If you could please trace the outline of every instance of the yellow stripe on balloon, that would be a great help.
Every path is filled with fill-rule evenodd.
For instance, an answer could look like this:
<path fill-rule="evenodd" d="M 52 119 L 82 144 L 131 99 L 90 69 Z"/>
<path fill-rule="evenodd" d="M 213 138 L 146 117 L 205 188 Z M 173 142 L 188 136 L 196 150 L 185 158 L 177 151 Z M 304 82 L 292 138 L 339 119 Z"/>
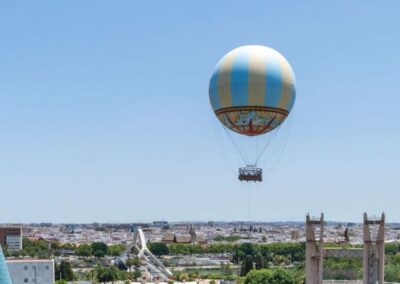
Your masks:
<path fill-rule="evenodd" d="M 220 101 L 220 106 L 221 108 L 230 107 L 232 106 L 231 87 L 231 74 L 233 63 L 238 52 L 237 48 L 226 55 L 223 62 L 221 62 L 221 64 L 219 68 L 218 81 L 218 94 Z"/>
<path fill-rule="evenodd" d="M 287 110 L 293 94 L 292 95 L 292 90 L 294 83 L 294 77 L 293 79 L 291 68 L 286 59 L 281 56 L 279 56 L 279 61 L 281 66 L 282 74 L 282 92 L 278 107 L 279 108 Z"/>
<path fill-rule="evenodd" d="M 265 49 L 257 46 L 252 49 L 252 51 L 249 55 L 249 64 L 248 69 L 249 67 L 248 88 L 248 105 L 261 106 L 265 105 L 266 85 L 266 58 Z"/>

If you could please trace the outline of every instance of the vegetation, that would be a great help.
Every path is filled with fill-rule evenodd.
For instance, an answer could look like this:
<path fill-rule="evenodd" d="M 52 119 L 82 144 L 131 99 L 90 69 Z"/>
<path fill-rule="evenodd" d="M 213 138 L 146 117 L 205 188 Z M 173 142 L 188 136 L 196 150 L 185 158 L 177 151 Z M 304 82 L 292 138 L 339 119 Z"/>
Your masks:
<path fill-rule="evenodd" d="M 189 280 L 195 280 L 200 278 L 217 279 L 226 279 L 239 280 L 239 283 L 275 283 L 302 283 L 304 277 L 305 243 L 288 243 L 256 244 L 248 243 L 238 244 L 234 242 L 234 236 L 231 237 L 215 238 L 224 242 L 205 245 L 149 243 L 148 247 L 156 256 L 169 255 L 202 254 L 219 254 L 226 253 L 231 256 L 231 261 L 236 265 L 233 270 L 229 264 L 223 264 L 218 268 L 212 271 L 204 271 L 188 270 L 177 273 L 176 279 Z M 124 271 L 112 266 L 105 266 L 106 260 L 102 257 L 120 255 L 126 248 L 122 245 L 109 245 L 99 242 L 78 245 L 70 244 L 61 244 L 57 242 L 44 240 L 30 240 L 24 237 L 23 242 L 24 249 L 18 252 L 9 253 L 5 249 L 6 256 L 26 256 L 38 258 L 50 258 L 55 256 L 75 254 L 89 267 L 97 267 L 89 272 L 80 272 L 74 274 L 70 263 L 63 261 L 55 266 L 55 278 L 60 284 L 64 281 L 83 280 L 96 280 L 101 282 L 123 280 L 136 280 L 141 277 L 140 266 L 142 265 L 139 258 L 128 259 L 128 271 Z M 362 279 L 362 258 L 337 258 L 329 257 L 324 259 L 324 279 L 345 280 Z M 400 282 L 400 243 L 386 243 L 385 248 L 386 255 L 385 262 L 385 279 L 389 282 Z M 332 244 L 326 243 L 325 247 L 336 248 L 360 248 L 360 245 L 340 244 Z"/>
<path fill-rule="evenodd" d="M 112 282 L 120 280 L 127 280 L 128 278 L 128 273 L 125 271 L 120 270 L 114 266 L 110 266 L 108 267 L 100 266 L 102 267 L 97 267 L 95 270 L 95 274 L 98 281 L 103 283 L 108 282 Z"/>
<path fill-rule="evenodd" d="M 251 270 L 247 275 L 245 280 L 245 284 L 253 284 L 266 283 L 270 283 L 269 280 L 271 277 L 271 271 L 267 269 L 263 269 L 259 270 Z"/>
<path fill-rule="evenodd" d="M 206 246 L 178 244 L 171 244 L 169 247 L 171 254 L 211 253 L 232 253 L 232 262 L 241 266 L 240 273 L 246 283 L 303 283 L 304 279 L 305 243 L 299 243 L 252 244 L 248 243 L 242 244 L 225 243 L 221 244 L 213 244 Z M 362 259 L 358 258 L 331 258 L 324 258 L 324 279 L 347 280 L 362 279 Z M 386 255 L 385 280 L 393 282 L 400 282 L 400 243 L 390 243 L 385 246 Z M 207 275 L 201 274 L 202 278 L 215 279 L 223 279 L 236 278 L 231 274 L 225 274 L 221 272 Z M 359 245 L 343 244 L 333 244 L 327 243 L 325 247 L 350 249 L 353 248 L 360 248 L 363 247 Z M 274 274 L 277 267 L 281 269 Z M 189 280 L 193 279 L 189 272 Z"/>
<path fill-rule="evenodd" d="M 55 268 L 55 278 L 56 280 L 67 281 L 71 281 L 75 280 L 74 278 L 74 274 L 70 263 L 66 261 L 61 261 L 61 262 L 58 266 L 56 263 Z"/>
<path fill-rule="evenodd" d="M 216 236 L 214 239 L 214 241 L 221 241 L 230 242 L 234 242 L 240 239 L 242 239 L 242 237 L 240 236 Z"/>
<path fill-rule="evenodd" d="M 84 244 L 78 245 L 66 243 L 67 244 L 61 244 L 57 242 L 53 241 L 43 240 L 31 240 L 27 238 L 23 238 L 23 248 L 22 250 L 10 253 L 5 248 L 4 252 L 7 257 L 11 256 L 18 257 L 23 257 L 28 256 L 42 259 L 46 258 L 50 258 L 54 256 L 66 255 L 73 254 L 84 257 L 97 256 L 95 257 L 114 256 L 118 256 L 125 250 L 125 246 L 120 244 L 112 245 L 108 245 L 104 243 L 100 242 L 96 242 L 91 244 Z"/>
<path fill-rule="evenodd" d="M 91 244 L 91 248 L 94 255 L 94 256 L 99 257 L 103 257 L 107 254 L 108 248 L 108 247 L 105 243 L 99 242 L 95 242 Z"/>
<path fill-rule="evenodd" d="M 183 244 L 169 244 L 169 250 L 170 254 L 202 254 L 225 253 L 232 253 L 237 255 L 234 257 L 240 257 L 246 255 L 254 255 L 259 252 L 264 256 L 272 260 L 272 255 L 282 255 L 288 257 L 292 261 L 303 261 L 305 257 L 305 243 L 282 243 L 260 244 L 254 244 L 248 243 L 240 244 L 222 243 L 220 244 L 199 245 Z"/>
<path fill-rule="evenodd" d="M 295 284 L 302 283 L 302 280 L 296 280 L 295 277 L 291 271 L 279 268 L 275 270 L 264 269 L 258 270 L 253 270 L 248 273 L 245 279 L 245 284 Z"/>
<path fill-rule="evenodd" d="M 169 249 L 167 245 L 163 243 L 155 242 L 153 243 L 148 243 L 147 246 L 148 248 L 154 255 L 159 256 L 164 255 L 168 255 L 169 253 Z"/>
<path fill-rule="evenodd" d="M 106 254 L 112 256 L 118 256 L 122 254 L 125 250 L 126 249 L 124 245 L 120 244 L 116 244 L 114 245 L 109 245 L 107 249 Z"/>
<path fill-rule="evenodd" d="M 324 258 L 324 264 L 323 275 L 324 279 L 341 280 L 349 280 L 362 279 L 362 259 L 358 258 Z"/>
<path fill-rule="evenodd" d="M 141 271 L 139 270 L 141 265 L 142 265 L 140 258 L 136 257 L 132 258 L 128 258 L 126 262 L 130 276 L 131 279 L 135 279 L 136 281 L 140 276 L 141 278 Z M 132 271 L 132 267 L 134 267 L 134 270 L 132 274 Z"/>
<path fill-rule="evenodd" d="M 87 244 L 83 244 L 79 246 L 78 246 L 75 252 L 77 255 L 86 257 L 91 256 L 93 252 L 92 247 L 91 245 Z"/>

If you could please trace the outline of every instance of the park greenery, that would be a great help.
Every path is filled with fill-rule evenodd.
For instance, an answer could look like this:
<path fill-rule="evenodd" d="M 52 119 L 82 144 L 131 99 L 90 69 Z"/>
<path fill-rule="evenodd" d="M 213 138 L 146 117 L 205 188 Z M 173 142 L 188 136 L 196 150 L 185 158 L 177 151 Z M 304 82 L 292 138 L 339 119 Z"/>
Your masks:
<path fill-rule="evenodd" d="M 49 258 L 54 256 L 69 255 L 76 255 L 86 257 L 91 257 L 118 256 L 125 250 L 125 246 L 120 244 L 110 245 L 100 242 L 95 242 L 91 244 L 83 244 L 79 245 L 67 243 L 63 244 L 54 241 L 42 240 L 31 240 L 27 238 L 23 238 L 23 249 L 19 251 L 9 252 L 5 249 L 4 252 L 6 256 L 21 257 L 33 257 L 42 259 Z"/>
<path fill-rule="evenodd" d="M 240 240 L 238 239 L 243 239 L 243 237 L 241 236 L 236 235 L 230 236 L 223 236 L 219 235 L 215 237 L 214 236 L 214 241 L 221 242 L 234 242 Z"/>
<path fill-rule="evenodd" d="M 232 238 L 218 238 L 218 242 L 206 245 L 192 244 L 167 244 L 155 242 L 148 243 L 148 247 L 157 257 L 170 256 L 179 256 L 197 254 L 207 255 L 224 254 L 230 257 L 231 264 L 221 263 L 220 267 L 214 270 L 205 271 L 189 269 L 175 274 L 176 279 L 186 281 L 200 279 L 227 279 L 246 284 L 259 283 L 299 284 L 304 283 L 305 243 L 243 243 L 239 244 Z M 57 242 L 45 240 L 31 240 L 23 238 L 23 250 L 10 253 L 5 249 L 6 256 L 23 257 L 48 258 L 60 256 L 68 256 L 75 255 L 93 269 L 84 273 L 78 273 L 71 271 L 75 264 L 63 260 L 55 265 L 55 278 L 58 282 L 78 280 L 94 280 L 100 282 L 107 282 L 121 280 L 134 280 L 141 277 L 141 261 L 137 258 L 129 258 L 127 262 L 128 269 L 124 270 L 117 267 L 108 265 L 101 259 L 117 257 L 126 249 L 124 245 L 110 245 L 100 242 L 96 242 L 89 244 L 61 244 Z M 339 258 L 325 257 L 324 262 L 323 275 L 324 279 L 345 280 L 362 279 L 362 259 L 354 257 Z M 385 244 L 385 280 L 389 282 L 400 282 L 400 243 L 395 242 Z M 341 244 L 334 244 L 326 243 L 325 248 L 342 248 L 346 249 L 361 248 L 361 245 Z"/>

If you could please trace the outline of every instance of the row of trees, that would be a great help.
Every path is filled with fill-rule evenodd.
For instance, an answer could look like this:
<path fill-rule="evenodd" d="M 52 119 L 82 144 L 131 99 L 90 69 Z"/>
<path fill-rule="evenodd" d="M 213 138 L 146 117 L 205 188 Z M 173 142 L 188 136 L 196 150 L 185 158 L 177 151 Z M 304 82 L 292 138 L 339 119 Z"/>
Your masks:
<path fill-rule="evenodd" d="M 180 254 L 199 254 L 230 253 L 232 256 L 232 262 L 241 266 L 240 275 L 245 278 L 253 270 L 263 271 L 266 269 L 272 273 L 271 267 L 275 267 L 296 266 L 295 271 L 304 271 L 305 247 L 305 243 L 286 243 L 256 244 L 246 243 L 242 244 L 228 243 L 203 245 L 177 244 L 149 243 L 148 247 L 157 256 L 163 255 Z M 105 243 L 98 242 L 77 246 L 70 244 L 61 245 L 55 242 L 51 242 L 44 240 L 32 241 L 28 239 L 24 239 L 24 250 L 20 251 L 18 255 L 46 258 L 62 253 L 62 251 L 68 251 L 84 257 L 102 257 L 106 255 L 110 255 L 117 256 L 124 250 L 124 246 L 120 245 L 107 246 Z M 324 279 L 330 279 L 345 280 L 360 279 L 362 276 L 362 263 L 360 259 L 352 258 L 341 258 L 337 259 L 327 258 L 324 261 Z M 400 243 L 390 243 L 385 245 L 386 256 L 385 279 L 392 282 L 400 282 Z M 96 279 L 105 279 L 107 275 L 115 280 L 124 278 L 135 279 L 140 277 L 139 264 L 133 258 L 129 267 L 134 268 L 127 271 L 122 271 L 114 267 L 104 267 L 100 265 L 93 271 L 96 275 Z M 73 280 L 74 277 L 69 263 L 62 263 L 56 266 L 56 279 Z M 87 260 L 100 261 L 102 259 L 95 258 L 87 258 Z M 291 273 L 292 269 L 286 272 Z M 326 244 L 326 246 L 331 246 L 331 244 Z M 224 277 L 229 277 L 229 273 Z M 354 246 L 347 245 L 349 248 Z"/>
<path fill-rule="evenodd" d="M 324 265 L 323 271 L 323 275 L 324 279 L 343 280 L 349 280 L 362 279 L 363 269 L 363 264 L 361 258 L 325 258 L 323 263 Z M 389 243 L 385 245 L 385 281 L 390 282 L 400 282 L 400 243 Z"/>
<path fill-rule="evenodd" d="M 349 280 L 362 279 L 362 259 L 356 258 L 325 258 L 323 263 L 324 265 L 323 271 L 323 275 L 324 279 L 341 280 Z"/>
<path fill-rule="evenodd" d="M 152 243 L 147 246 L 151 249 L 157 247 L 158 249 L 162 247 L 162 254 L 191 254 L 234 253 L 238 249 L 242 251 L 246 254 L 256 254 L 259 252 L 265 256 L 271 254 L 275 254 L 288 256 L 288 254 L 293 261 L 303 261 L 305 257 L 305 243 L 279 243 L 259 244 L 243 243 L 245 244 L 227 243 L 220 243 L 204 245 L 192 244 L 171 244 L 167 245 L 159 243 Z M 400 253 L 400 242 L 391 243 L 385 244 L 385 251 L 386 255 L 395 255 Z M 335 247 L 354 248 L 360 248 L 360 245 L 342 244 L 326 243 L 325 247 Z M 231 241 L 230 237 L 221 237 L 227 241 Z M 236 239 L 233 235 L 232 240 Z"/>
<path fill-rule="evenodd" d="M 148 247 L 155 255 L 182 254 L 201 254 L 228 253 L 232 254 L 232 262 L 241 265 L 240 274 L 247 283 L 268 283 L 288 284 L 301 283 L 304 279 L 305 243 L 283 243 L 261 244 L 244 243 L 242 244 L 226 243 L 218 244 L 210 244 L 206 246 L 189 244 L 172 244 L 168 245 L 161 243 L 149 243 Z M 223 279 L 234 279 L 238 276 L 234 276 L 230 265 L 221 265 L 220 273 L 213 275 L 207 275 L 207 278 Z M 184 280 L 192 280 L 200 276 L 195 273 L 186 273 L 184 272 L 177 275 L 177 279 Z M 298 262 L 297 269 L 287 270 L 282 269 L 278 270 L 270 269 L 265 269 L 271 266 L 284 266 Z"/>
<path fill-rule="evenodd" d="M 91 244 L 84 244 L 78 245 L 66 243 L 68 244 L 62 244 L 62 245 L 57 242 L 52 242 L 45 240 L 31 240 L 27 238 L 23 238 L 23 248 L 22 250 L 10 253 L 5 249 L 4 253 L 7 256 L 13 256 L 17 257 L 22 256 L 27 256 L 41 258 L 49 258 L 53 256 L 59 256 L 64 254 L 68 254 L 72 253 L 81 256 L 90 256 L 103 257 L 107 255 L 112 256 L 118 256 L 124 251 L 125 247 L 119 244 L 113 245 L 108 246 L 107 244 L 100 242 L 95 242 Z"/>
<path fill-rule="evenodd" d="M 290 256 L 291 261 L 300 261 L 304 260 L 305 254 L 305 243 L 282 243 L 260 244 L 254 244 L 246 243 L 241 245 L 233 243 L 222 243 L 205 245 L 191 244 L 174 244 L 166 245 L 162 243 L 149 243 L 148 247 L 155 255 L 182 254 L 202 254 L 225 253 L 237 253 L 247 255 L 261 253 L 265 258 L 269 255 L 279 255 Z M 30 240 L 24 237 L 23 242 L 23 250 L 10 253 L 5 249 L 6 256 L 27 256 L 43 258 L 60 255 L 64 253 L 74 253 L 80 256 L 96 256 L 101 257 L 106 255 L 117 256 L 124 252 L 125 246 L 120 244 L 107 246 L 104 242 L 95 242 L 91 244 L 83 244 L 79 245 L 71 244 L 61 244 L 57 242 L 42 240 Z M 389 243 L 385 245 L 385 251 L 387 255 L 392 256 L 400 253 L 400 243 Z M 220 237 L 229 242 L 235 240 L 235 237 Z M 346 245 L 349 248 L 360 246 Z M 326 246 L 336 246 L 333 244 L 326 244 Z"/>
<path fill-rule="evenodd" d="M 237 263 L 240 259 L 246 255 L 256 256 L 257 254 L 261 254 L 262 256 L 270 258 L 275 255 L 279 255 L 287 257 L 292 261 L 303 261 L 305 257 L 305 243 L 282 243 L 260 244 L 245 243 L 241 244 L 232 244 L 228 243 L 220 244 L 199 245 L 195 244 L 172 244 L 168 245 L 161 243 L 149 243 L 148 247 L 153 254 L 160 256 L 160 255 L 177 254 L 203 254 L 226 253 L 234 254 L 234 262 Z"/>
<path fill-rule="evenodd" d="M 279 268 L 274 270 L 267 269 L 255 270 L 250 271 L 247 275 L 244 282 L 246 284 L 297 284 L 304 283 L 304 276 L 299 274 L 292 270 L 284 269 Z"/>
<path fill-rule="evenodd" d="M 116 256 L 120 255 L 123 252 L 125 248 L 123 245 L 112 245 L 108 246 L 107 244 L 100 242 L 95 242 L 91 244 L 83 244 L 78 246 L 75 250 L 75 254 L 81 256 L 87 256 L 104 257 L 105 255 Z"/>
<path fill-rule="evenodd" d="M 73 274 L 72 268 L 70 263 L 66 261 L 61 261 L 61 263 L 59 264 L 55 264 L 55 279 L 57 280 L 74 281 L 75 279 L 74 272 Z"/>
<path fill-rule="evenodd" d="M 89 280 L 103 282 L 111 282 L 121 280 L 135 280 L 141 277 L 140 267 L 141 265 L 140 259 L 136 257 L 137 258 L 129 258 L 127 261 L 127 265 L 130 267 L 128 271 L 121 270 L 114 266 L 99 266 L 84 275 L 81 280 Z M 67 281 L 73 281 L 78 280 L 77 274 L 76 276 L 73 271 L 70 263 L 66 261 L 61 261 L 61 263 L 55 265 L 55 278 L 58 283 L 63 283 Z"/>

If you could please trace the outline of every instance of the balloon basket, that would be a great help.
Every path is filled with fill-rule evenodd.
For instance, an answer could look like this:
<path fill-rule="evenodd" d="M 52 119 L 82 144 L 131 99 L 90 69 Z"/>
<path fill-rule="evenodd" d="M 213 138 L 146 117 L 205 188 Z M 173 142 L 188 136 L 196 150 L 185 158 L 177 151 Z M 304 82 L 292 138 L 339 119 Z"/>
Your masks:
<path fill-rule="evenodd" d="M 254 166 L 248 166 L 240 168 L 239 169 L 239 175 L 238 177 L 240 181 L 245 181 L 250 182 L 248 181 L 261 182 L 262 180 L 262 169 Z"/>

